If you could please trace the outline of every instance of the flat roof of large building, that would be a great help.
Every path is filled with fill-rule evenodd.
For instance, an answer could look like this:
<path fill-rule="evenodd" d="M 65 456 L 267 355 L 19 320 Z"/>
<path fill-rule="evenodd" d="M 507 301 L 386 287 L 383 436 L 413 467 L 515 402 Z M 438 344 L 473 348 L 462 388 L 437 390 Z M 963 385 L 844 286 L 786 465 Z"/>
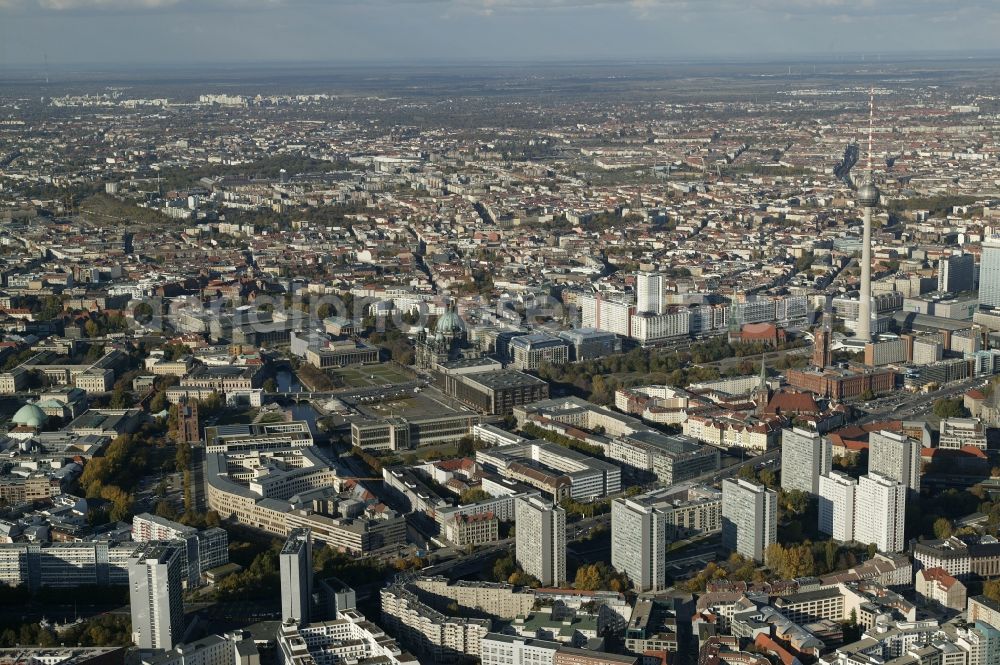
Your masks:
<path fill-rule="evenodd" d="M 559 337 L 542 332 L 518 336 L 512 339 L 510 343 L 511 347 L 523 347 L 528 348 L 532 347 L 539 348 L 561 346 L 565 346 L 567 342 Z"/>
<path fill-rule="evenodd" d="M 545 385 L 545 381 L 534 376 L 513 370 L 500 370 L 496 371 L 465 375 L 465 381 L 478 384 L 492 390 L 500 390 L 519 387 Z"/>
<path fill-rule="evenodd" d="M 614 338 L 617 336 L 612 332 L 604 331 L 593 328 L 577 328 L 569 330 L 560 331 L 556 334 L 561 338 L 577 342 L 581 342 L 590 339 L 599 339 Z"/>
<path fill-rule="evenodd" d="M 354 406 L 357 411 L 368 418 L 380 419 L 392 417 L 404 418 L 410 421 L 454 416 L 469 417 L 478 415 L 469 408 L 432 387 L 421 388 L 420 393 L 411 393 L 406 398 L 382 402 L 364 403 L 359 403 Z"/>
<path fill-rule="evenodd" d="M 697 452 L 706 446 L 692 437 L 684 435 L 663 434 L 655 431 L 637 431 L 622 438 L 657 448 L 671 454 L 687 454 Z"/>
<path fill-rule="evenodd" d="M 969 320 L 959 320 L 912 312 L 898 311 L 893 313 L 893 318 L 902 330 L 928 330 L 932 331 L 947 330 L 953 332 L 972 328 L 973 322 Z"/>

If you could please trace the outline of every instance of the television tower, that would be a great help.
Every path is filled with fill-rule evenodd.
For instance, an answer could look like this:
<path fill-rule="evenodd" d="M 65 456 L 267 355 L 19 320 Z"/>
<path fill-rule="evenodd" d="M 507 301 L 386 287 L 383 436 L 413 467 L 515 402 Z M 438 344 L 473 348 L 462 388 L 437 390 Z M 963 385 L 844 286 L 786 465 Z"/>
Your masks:
<path fill-rule="evenodd" d="M 879 204 L 879 192 L 875 184 L 872 169 L 874 102 L 874 88 L 872 88 L 870 96 L 867 173 L 857 191 L 856 200 L 863 209 L 863 233 L 861 267 L 861 277 L 859 309 L 857 331 L 858 338 L 867 343 L 871 341 L 871 304 L 872 300 L 871 273 L 872 258 L 871 253 L 871 243 L 872 217 L 873 209 Z"/>

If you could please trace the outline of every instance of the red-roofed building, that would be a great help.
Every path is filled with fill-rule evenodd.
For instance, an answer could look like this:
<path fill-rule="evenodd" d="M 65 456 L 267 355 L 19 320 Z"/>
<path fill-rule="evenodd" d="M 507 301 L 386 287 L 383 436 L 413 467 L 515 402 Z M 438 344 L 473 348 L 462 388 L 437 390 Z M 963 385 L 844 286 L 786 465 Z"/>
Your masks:
<path fill-rule="evenodd" d="M 782 390 L 774 393 L 765 408 L 764 415 L 781 415 L 789 417 L 804 414 L 816 414 L 820 412 L 819 406 L 811 393 L 794 391 L 786 391 Z"/>
<path fill-rule="evenodd" d="M 743 325 L 740 331 L 731 333 L 728 341 L 739 343 L 750 343 L 761 342 L 770 346 L 777 346 L 786 340 L 786 333 L 784 329 L 770 323 L 753 323 Z"/>
<path fill-rule="evenodd" d="M 766 653 L 777 658 L 783 665 L 802 665 L 796 656 L 768 635 L 761 633 L 756 636 L 754 642 L 754 646 Z"/>
<path fill-rule="evenodd" d="M 963 397 L 963 404 L 970 412 L 971 417 L 980 417 L 982 410 L 982 406 L 986 399 L 986 395 L 981 391 L 977 389 L 972 389 L 965 393 Z"/>
<path fill-rule="evenodd" d="M 831 442 L 831 453 L 834 458 L 841 457 L 847 457 L 860 454 L 868 450 L 868 443 L 865 441 L 850 439 L 839 433 L 829 435 Z"/>
<path fill-rule="evenodd" d="M 943 568 L 937 567 L 918 570 L 915 580 L 915 589 L 918 595 L 924 599 L 927 603 L 936 605 L 943 608 L 961 611 L 965 610 L 967 602 L 967 591 L 965 585 L 955 578 L 947 573 Z"/>
<path fill-rule="evenodd" d="M 964 446 L 958 449 L 944 448 L 921 448 L 921 461 L 926 463 L 925 473 L 967 474 L 978 476 L 984 476 L 990 472 L 989 458 L 985 451 L 975 446 Z"/>

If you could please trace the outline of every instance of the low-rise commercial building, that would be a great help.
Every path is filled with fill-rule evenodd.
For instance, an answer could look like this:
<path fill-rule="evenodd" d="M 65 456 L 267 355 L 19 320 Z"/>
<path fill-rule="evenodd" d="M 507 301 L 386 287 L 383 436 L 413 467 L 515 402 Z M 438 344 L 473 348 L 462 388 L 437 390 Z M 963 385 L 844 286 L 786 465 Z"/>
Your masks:
<path fill-rule="evenodd" d="M 985 427 L 979 418 L 944 418 L 939 422 L 940 433 L 938 447 L 952 449 L 959 449 L 965 446 L 972 446 L 983 450 L 987 449 L 987 441 Z"/>
<path fill-rule="evenodd" d="M 404 417 L 400 416 L 375 419 L 357 420 L 351 423 L 351 441 L 353 446 L 366 450 L 405 450 L 431 445 L 454 443 L 471 434 L 474 428 L 482 422 L 482 416 L 476 413 L 459 411 L 451 414 L 435 414 L 422 417 Z"/>
<path fill-rule="evenodd" d="M 652 431 L 640 431 L 613 439 L 608 448 L 608 456 L 637 470 L 652 473 L 662 482 L 669 485 L 680 483 L 720 469 L 720 454 L 717 448 L 704 445 L 690 437 L 682 435 L 667 435 Z"/>
<path fill-rule="evenodd" d="M 309 424 L 304 421 L 277 422 L 228 425 L 205 427 L 206 453 L 230 452 L 234 453 L 257 451 L 261 452 L 310 447 L 314 442 Z"/>
<path fill-rule="evenodd" d="M 621 488 L 621 469 L 615 465 L 577 451 L 555 444 L 537 441 L 527 443 L 480 450 L 476 452 L 476 460 L 484 469 L 537 488 L 557 500 L 568 497 L 582 501 L 589 500 L 618 492 Z"/>
<path fill-rule="evenodd" d="M 235 519 L 242 524 L 284 537 L 294 528 L 310 528 L 315 540 L 357 554 L 397 547 L 406 543 L 406 528 L 405 519 L 383 505 L 375 503 L 366 504 L 327 498 L 325 494 L 341 486 L 333 468 L 312 448 L 298 448 L 281 451 L 207 454 L 205 468 L 207 502 L 210 509 L 217 511 L 223 519 Z M 324 497 L 319 502 L 308 498 L 313 491 L 319 491 Z"/>
<path fill-rule="evenodd" d="M 559 365 L 565 364 L 569 359 L 569 346 L 566 341 L 556 336 L 545 333 L 536 333 L 514 337 L 509 343 L 509 356 L 512 360 L 511 366 L 520 371 L 535 370 L 543 363 Z"/>
<path fill-rule="evenodd" d="M 513 370 L 501 370 L 471 373 L 453 373 L 446 370 L 443 376 L 445 393 L 485 414 L 505 416 L 510 415 L 516 407 L 548 398 L 548 383 L 536 377 Z"/>
<path fill-rule="evenodd" d="M 278 662 L 282 665 L 316 665 L 320 663 L 383 663 L 387 665 L 419 665 L 418 660 L 411 654 L 400 648 L 397 642 L 357 610 L 352 608 L 338 612 L 336 618 L 328 621 L 307 623 L 284 622 L 277 635 Z"/>

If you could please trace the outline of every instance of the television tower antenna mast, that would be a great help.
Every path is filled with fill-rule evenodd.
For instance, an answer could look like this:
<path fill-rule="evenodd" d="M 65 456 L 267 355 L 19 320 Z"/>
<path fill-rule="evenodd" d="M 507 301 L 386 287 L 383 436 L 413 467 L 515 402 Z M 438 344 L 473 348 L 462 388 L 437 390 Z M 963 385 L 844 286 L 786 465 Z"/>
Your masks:
<path fill-rule="evenodd" d="M 861 266 L 861 278 L 857 330 L 857 337 L 865 343 L 871 342 L 871 265 L 872 261 L 871 250 L 872 213 L 879 200 L 879 192 L 874 181 L 872 162 L 874 123 L 874 89 L 872 86 L 869 103 L 869 123 L 867 169 L 867 174 L 857 192 L 857 201 L 863 209 L 863 232 Z"/>
<path fill-rule="evenodd" d="M 872 166 L 873 144 L 874 120 L 874 87 L 870 88 L 869 111 L 869 120 L 868 143 L 867 165 L 868 177 L 870 181 L 872 178 Z"/>

